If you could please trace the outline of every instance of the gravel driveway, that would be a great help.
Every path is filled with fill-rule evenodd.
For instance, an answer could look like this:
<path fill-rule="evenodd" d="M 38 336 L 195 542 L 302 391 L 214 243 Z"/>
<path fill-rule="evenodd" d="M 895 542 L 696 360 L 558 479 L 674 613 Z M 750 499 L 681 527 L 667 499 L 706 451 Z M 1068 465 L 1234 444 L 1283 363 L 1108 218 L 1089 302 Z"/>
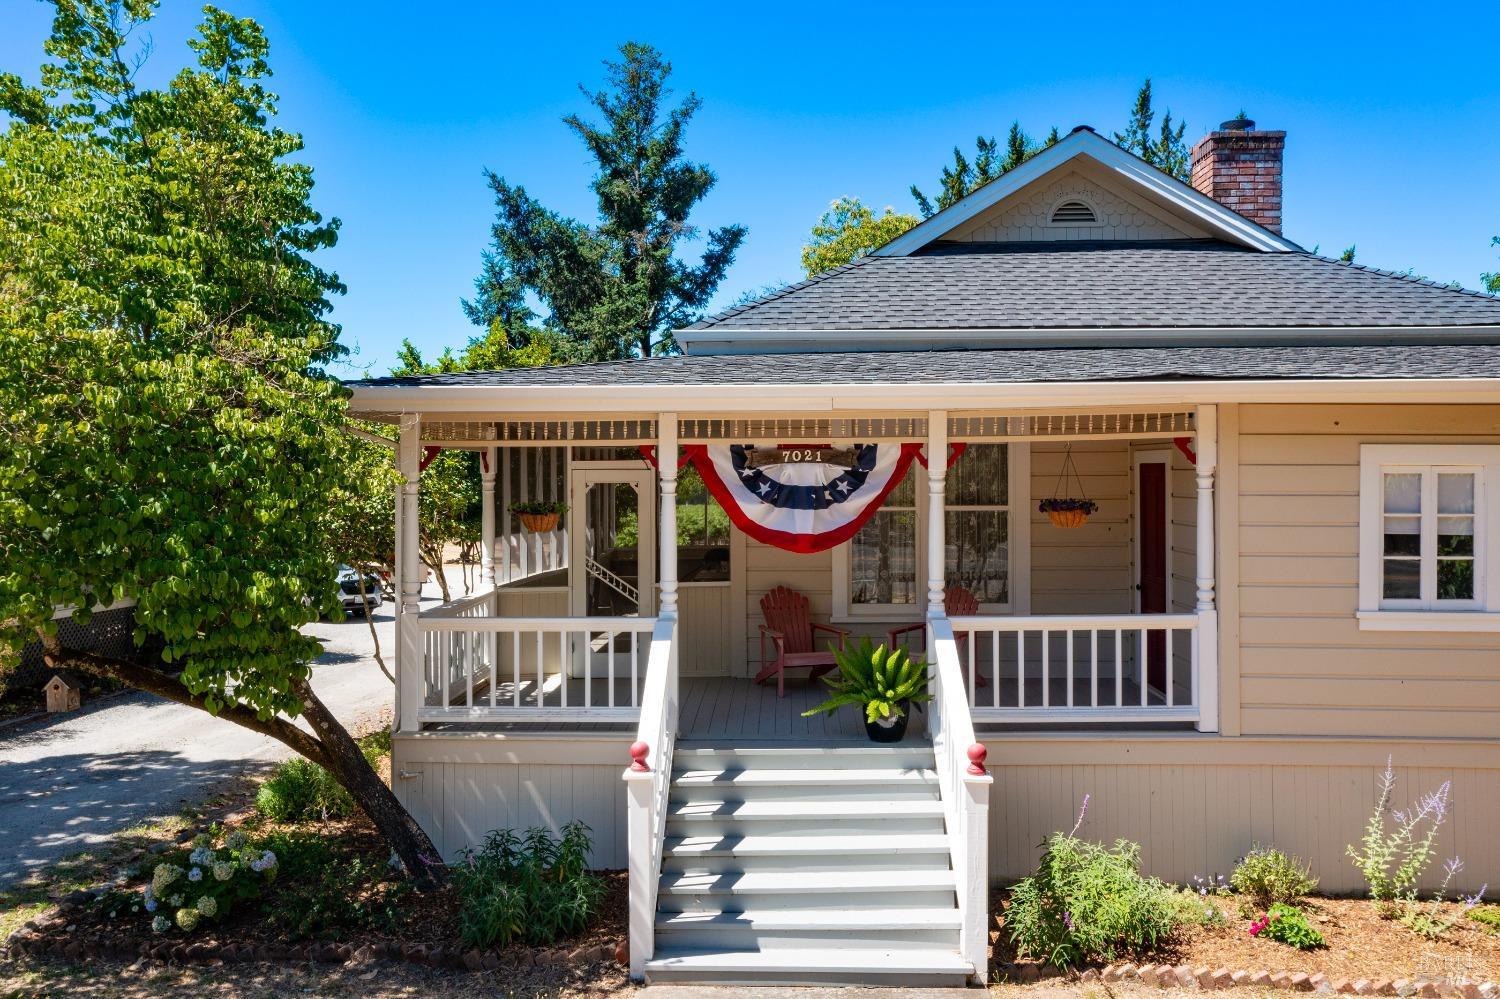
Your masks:
<path fill-rule="evenodd" d="M 0 730 L 0 888 L 51 862 L 100 844 L 117 831 L 201 800 L 224 779 L 264 769 L 291 754 L 281 743 L 204 713 L 139 692 L 104 699 L 66 717 Z M 314 664 L 313 688 L 347 726 L 392 707 L 392 688 L 373 659 L 373 646 L 366 621 L 353 616 L 341 623 L 321 622 L 305 629 L 323 641 L 326 653 Z M 382 654 L 393 669 L 394 604 L 388 601 L 374 613 Z M 423 606 L 437 603 L 437 587 L 429 583 Z"/>

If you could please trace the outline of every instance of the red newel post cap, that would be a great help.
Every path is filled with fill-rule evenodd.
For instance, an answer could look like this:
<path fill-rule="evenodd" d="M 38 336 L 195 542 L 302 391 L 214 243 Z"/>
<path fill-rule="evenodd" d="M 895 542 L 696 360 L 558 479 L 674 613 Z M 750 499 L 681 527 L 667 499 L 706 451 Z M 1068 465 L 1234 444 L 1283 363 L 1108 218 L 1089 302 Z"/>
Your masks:
<path fill-rule="evenodd" d="M 646 761 L 649 751 L 649 745 L 641 740 L 630 745 L 629 751 L 632 761 L 630 769 L 636 772 L 645 772 L 649 770 Z"/>
<path fill-rule="evenodd" d="M 987 755 L 987 748 L 981 743 L 974 743 L 969 747 L 967 754 L 970 761 L 967 772 L 972 775 L 983 775 L 987 773 L 985 762 Z"/>

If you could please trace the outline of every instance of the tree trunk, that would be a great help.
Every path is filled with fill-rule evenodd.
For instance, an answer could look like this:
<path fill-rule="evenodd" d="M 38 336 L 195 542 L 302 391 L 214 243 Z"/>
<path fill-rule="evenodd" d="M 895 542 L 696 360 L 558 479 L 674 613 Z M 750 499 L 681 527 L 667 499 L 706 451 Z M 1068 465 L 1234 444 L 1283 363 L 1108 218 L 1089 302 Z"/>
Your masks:
<path fill-rule="evenodd" d="M 381 671 L 392 684 L 396 684 L 396 679 L 385 664 L 381 652 L 377 629 L 373 621 L 372 611 L 365 583 L 365 577 L 366 567 L 357 564 L 355 567 L 359 591 L 364 610 L 364 617 L 368 627 L 372 641 L 374 657 Z"/>
<path fill-rule="evenodd" d="M 443 568 L 443 544 L 422 543 L 421 548 L 421 560 L 434 572 L 441 594 L 443 603 L 451 603 L 451 597 L 447 580 Z"/>
<path fill-rule="evenodd" d="M 260 718 L 253 710 L 235 703 L 220 708 L 216 716 L 280 741 L 299 754 L 329 771 L 351 794 L 404 864 L 419 887 L 429 887 L 445 879 L 446 870 L 431 840 L 369 766 L 357 744 L 304 680 L 294 686 L 316 737 L 283 717 Z M 45 661 L 50 669 L 70 667 L 168 699 L 177 703 L 207 711 L 205 699 L 187 689 L 177 677 L 134 662 L 61 648 L 53 637 L 44 637 Z"/>
<path fill-rule="evenodd" d="M 369 765 L 355 741 L 304 680 L 297 682 L 293 688 L 302 700 L 304 714 L 316 733 L 324 751 L 325 761 L 322 765 L 346 788 L 395 851 L 419 885 L 432 885 L 445 879 L 446 869 L 436 848 L 426 834 Z"/>

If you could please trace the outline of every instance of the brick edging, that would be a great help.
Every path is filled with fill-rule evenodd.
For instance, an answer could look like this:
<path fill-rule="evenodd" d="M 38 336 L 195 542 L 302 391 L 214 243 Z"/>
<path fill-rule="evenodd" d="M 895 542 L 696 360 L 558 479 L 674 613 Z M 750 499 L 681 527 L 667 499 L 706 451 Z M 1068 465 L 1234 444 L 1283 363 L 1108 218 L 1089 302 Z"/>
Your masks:
<path fill-rule="evenodd" d="M 100 933 L 72 933 L 60 937 L 47 931 L 63 928 L 53 920 L 42 923 L 30 920 L 0 945 L 0 959 L 13 960 L 18 956 L 59 958 L 75 961 L 103 958 L 119 960 L 156 960 L 183 963 L 229 964 L 234 963 L 316 963 L 366 965 L 378 961 L 396 961 L 429 967 L 473 971 L 574 962 L 594 963 L 619 960 L 621 941 L 585 947 L 517 948 L 502 957 L 499 951 L 400 943 L 392 940 L 376 941 L 357 947 L 346 943 L 316 943 L 255 945 L 165 938 L 126 945 Z"/>
<path fill-rule="evenodd" d="M 1088 968 L 1079 977 L 1083 981 L 1136 982 L 1162 988 L 1193 988 L 1217 990 L 1243 986 L 1350 995 L 1417 997 L 1421 999 L 1500 999 L 1500 986 L 1493 982 L 1456 984 L 1427 979 L 1330 979 L 1325 974 L 1234 970 L 1219 968 L 1122 963 L 1109 965 L 1102 969 Z M 1044 969 L 1036 964 L 1001 964 L 996 970 L 1019 981 L 1035 981 L 1056 969 Z"/>

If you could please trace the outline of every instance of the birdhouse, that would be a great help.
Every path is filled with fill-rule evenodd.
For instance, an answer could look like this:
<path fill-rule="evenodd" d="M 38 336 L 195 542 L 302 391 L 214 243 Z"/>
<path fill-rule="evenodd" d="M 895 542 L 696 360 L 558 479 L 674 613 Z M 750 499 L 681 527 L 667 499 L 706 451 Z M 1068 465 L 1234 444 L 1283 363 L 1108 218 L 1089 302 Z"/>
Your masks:
<path fill-rule="evenodd" d="M 46 705 L 47 711 L 54 713 L 76 710 L 81 707 L 81 691 L 79 686 L 70 682 L 60 674 L 56 674 L 45 684 Z"/>

